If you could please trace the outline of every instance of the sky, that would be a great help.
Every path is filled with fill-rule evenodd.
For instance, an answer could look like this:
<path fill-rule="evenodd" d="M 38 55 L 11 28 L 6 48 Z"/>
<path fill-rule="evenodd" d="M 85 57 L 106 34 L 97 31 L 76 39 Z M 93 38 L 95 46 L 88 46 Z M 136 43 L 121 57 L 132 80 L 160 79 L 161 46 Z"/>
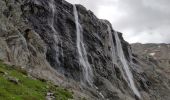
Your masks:
<path fill-rule="evenodd" d="M 137 43 L 135 42 L 146 43 L 170 43 L 170 0 L 65 0 L 73 4 L 80 4 L 84 5 L 87 9 L 93 11 L 96 16 L 101 19 L 105 19 L 109 20 L 112 24 L 113 28 L 114 29 L 123 33 L 123 38 L 124 36 L 125 40 L 131 43 Z"/>

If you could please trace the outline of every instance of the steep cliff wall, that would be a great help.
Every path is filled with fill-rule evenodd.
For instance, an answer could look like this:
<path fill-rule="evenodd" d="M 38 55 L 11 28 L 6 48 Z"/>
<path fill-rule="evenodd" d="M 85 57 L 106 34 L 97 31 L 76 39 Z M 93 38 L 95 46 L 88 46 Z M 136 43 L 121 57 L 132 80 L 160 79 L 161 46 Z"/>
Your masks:
<path fill-rule="evenodd" d="M 0 9 L 0 39 L 1 43 L 0 48 L 0 58 L 5 61 L 18 66 L 22 66 L 23 69 L 25 69 L 32 74 L 33 74 L 37 77 L 41 77 L 58 80 L 55 82 L 60 82 L 60 79 L 55 75 L 59 76 L 50 66 L 46 59 L 46 52 L 47 50 L 46 45 L 39 35 L 33 30 L 31 30 L 31 27 L 26 23 L 28 23 L 27 19 L 25 19 L 21 16 L 23 16 L 23 12 L 21 10 L 21 4 L 23 4 L 23 1 L 18 0 L 1 0 L 0 3 L 1 8 Z M 51 74 L 50 78 L 48 75 L 50 75 Z"/>
<path fill-rule="evenodd" d="M 108 21 L 99 19 L 90 11 L 80 5 L 73 5 L 63 0 L 0 0 L 1 7 L 0 12 L 0 49 L 0 59 L 15 65 L 21 66 L 31 74 L 38 77 L 53 81 L 57 84 L 73 90 L 75 95 L 75 99 L 81 99 L 77 97 L 85 97 L 89 100 L 125 100 L 136 100 L 140 99 L 149 100 L 149 96 L 153 96 L 149 93 L 150 87 L 149 89 L 150 84 L 148 77 L 141 66 L 136 62 L 134 62 L 130 45 L 123 39 L 122 34 L 113 30 L 111 25 Z"/>

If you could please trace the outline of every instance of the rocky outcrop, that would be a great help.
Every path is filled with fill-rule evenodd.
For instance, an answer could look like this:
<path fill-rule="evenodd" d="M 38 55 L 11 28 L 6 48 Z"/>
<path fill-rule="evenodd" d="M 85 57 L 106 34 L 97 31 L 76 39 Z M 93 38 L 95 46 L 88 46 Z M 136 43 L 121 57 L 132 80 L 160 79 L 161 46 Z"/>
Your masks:
<path fill-rule="evenodd" d="M 135 62 L 143 68 L 147 77 L 148 77 L 150 86 L 149 85 L 149 89 L 150 99 L 153 100 L 169 100 L 170 96 L 169 97 L 170 89 L 170 69 L 170 45 L 168 44 L 144 44 L 137 43 L 130 45 L 132 46 L 132 50 L 134 54 L 135 58 Z"/>
<path fill-rule="evenodd" d="M 136 100 L 140 99 L 149 100 L 156 100 L 149 97 L 154 95 L 150 94 L 150 87 L 149 74 L 145 73 L 141 64 L 134 60 L 135 56 L 132 54 L 130 45 L 124 40 L 121 33 L 113 30 L 111 25 L 108 21 L 99 19 L 90 11 L 80 5 L 76 5 L 73 10 L 73 5 L 63 0 L 1 0 L 0 3 L 1 8 L 0 11 L 0 47 L 0 59 L 15 65 L 21 66 L 32 75 L 48 80 L 52 81 L 56 84 L 61 85 L 74 91 L 75 99 L 79 100 L 84 97 L 90 100 Z M 86 76 L 88 71 L 84 65 L 84 64 L 89 66 L 93 74 L 94 75 L 89 75 L 92 80 L 92 84 L 88 84 Z"/>
<path fill-rule="evenodd" d="M 37 77 L 43 77 L 46 79 L 52 79 L 57 80 L 56 83 L 60 82 L 61 79 L 57 79 L 59 78 L 55 75 L 59 76 L 50 66 L 46 59 L 46 54 L 47 50 L 46 45 L 39 35 L 33 30 L 31 28 L 28 24 L 28 23 L 27 19 L 23 18 L 23 13 L 21 9 L 21 4 L 22 6 L 23 2 L 22 0 L 1 0 L 0 3 L 1 8 L 0 9 L 0 55 L 0 59 L 10 63 L 14 65 L 21 66 L 22 66 L 22 68 L 27 70 L 31 74 L 36 76 Z"/>

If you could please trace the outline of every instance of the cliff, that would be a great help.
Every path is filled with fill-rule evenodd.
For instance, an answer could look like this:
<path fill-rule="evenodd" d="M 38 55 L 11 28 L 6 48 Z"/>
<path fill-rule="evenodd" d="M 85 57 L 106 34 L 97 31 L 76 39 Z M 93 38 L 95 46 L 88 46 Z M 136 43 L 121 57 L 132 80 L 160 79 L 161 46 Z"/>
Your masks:
<path fill-rule="evenodd" d="M 8 62 L 14 65 L 20 66 L 30 74 L 35 77 L 36 77 L 51 81 L 58 85 L 74 91 L 74 99 L 80 100 L 81 98 L 85 98 L 89 100 L 138 100 L 142 99 L 147 100 L 156 100 L 151 97 L 156 95 L 150 91 L 151 82 L 152 83 L 141 65 L 133 60 L 134 56 L 131 51 L 131 47 L 123 38 L 121 33 L 114 30 L 108 21 L 99 19 L 90 11 L 80 5 L 73 5 L 63 0 L 1 0 L 0 3 L 1 8 L 0 11 L 0 57 L 3 61 Z"/>

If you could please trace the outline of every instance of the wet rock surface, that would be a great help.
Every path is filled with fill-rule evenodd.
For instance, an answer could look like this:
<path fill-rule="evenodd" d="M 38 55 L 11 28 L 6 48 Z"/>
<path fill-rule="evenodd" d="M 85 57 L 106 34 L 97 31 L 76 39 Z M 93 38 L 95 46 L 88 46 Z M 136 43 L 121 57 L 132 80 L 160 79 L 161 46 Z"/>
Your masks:
<path fill-rule="evenodd" d="M 79 61 L 79 57 L 76 42 L 76 26 L 73 9 L 73 5 L 61 0 L 51 1 L 40 0 L 36 2 L 34 1 L 27 1 L 22 5 L 22 9 L 24 13 L 24 17 L 28 20 L 32 27 L 40 36 L 43 39 L 47 46 L 47 54 L 46 52 L 47 60 L 51 66 L 68 78 L 70 78 L 77 81 L 81 81 L 83 77 L 83 72 L 81 63 Z M 93 71 L 94 75 L 93 79 L 94 81 L 94 86 L 92 86 L 92 89 L 86 87 L 87 91 L 91 91 L 93 96 L 102 97 L 95 91 L 95 86 L 101 87 L 101 91 L 106 97 L 111 98 L 115 97 L 109 97 L 112 95 L 117 95 L 118 100 L 122 98 L 117 94 L 121 94 L 125 96 L 128 95 L 134 96 L 132 92 L 129 87 L 126 87 L 127 85 L 123 78 L 121 78 L 119 82 L 118 79 L 115 74 L 116 74 L 114 66 L 112 60 L 111 53 L 112 51 L 108 48 L 112 47 L 111 42 L 115 43 L 114 31 L 115 30 L 111 29 L 111 35 L 113 38 L 113 40 L 108 40 L 109 37 L 108 26 L 111 27 L 111 24 L 108 22 L 103 20 L 99 20 L 91 11 L 87 11 L 84 7 L 80 5 L 76 5 L 77 10 L 79 19 L 79 23 L 81 24 L 82 28 L 83 40 L 87 54 L 88 60 Z M 124 41 L 120 32 L 119 34 L 124 48 L 124 50 L 127 55 L 126 57 L 128 58 L 128 53 L 127 48 L 128 43 Z M 115 91 L 120 89 L 116 87 L 121 84 L 123 92 L 116 93 Z M 113 88 L 106 87 L 107 84 L 110 84 Z M 118 77 L 122 77 L 119 73 Z M 100 79 L 104 79 L 104 81 L 98 80 Z M 105 90 L 109 92 L 105 94 Z M 97 81 L 101 81 L 101 83 Z M 53 2 L 53 4 L 50 3 Z"/>
<path fill-rule="evenodd" d="M 167 97 L 160 99 L 162 96 L 155 97 L 157 92 L 152 88 L 157 88 L 160 84 L 153 85 L 151 79 L 157 82 L 160 78 L 155 80 L 152 74 L 152 68 L 147 66 L 150 66 L 151 61 L 148 61 L 148 63 L 144 62 L 145 65 L 139 63 L 138 58 L 141 62 L 144 60 L 132 54 L 131 50 L 131 46 L 124 40 L 121 33 L 117 31 L 118 37 L 115 37 L 115 32 L 116 32 L 108 21 L 99 19 L 90 11 L 80 5 L 76 5 L 78 20 L 79 24 L 81 24 L 81 34 L 83 37 L 83 46 L 87 53 L 87 58 L 91 68 L 94 75 L 92 78 L 94 83 L 91 86 L 85 83 L 80 82 L 84 77 L 82 66 L 80 62 L 79 57 L 77 46 L 77 42 L 76 25 L 75 16 L 73 10 L 73 5 L 63 0 L 1 0 L 0 3 L 0 50 L 0 59 L 11 63 L 15 65 L 22 66 L 26 71 L 35 76 L 39 78 L 52 81 L 59 85 L 61 85 L 72 90 L 75 96 L 75 99 L 79 100 L 84 97 L 88 100 L 137 100 L 141 99 L 148 100 L 168 100 Z M 142 97 L 140 98 L 134 93 L 129 84 L 130 84 L 126 74 L 124 69 L 123 70 L 123 65 L 118 55 L 117 45 L 116 38 L 120 38 L 120 43 L 126 60 L 130 70 L 132 72 L 134 81 L 136 87 L 139 91 Z M 167 89 L 166 94 L 170 93 Z M 162 92 L 165 87 L 163 87 Z"/>

